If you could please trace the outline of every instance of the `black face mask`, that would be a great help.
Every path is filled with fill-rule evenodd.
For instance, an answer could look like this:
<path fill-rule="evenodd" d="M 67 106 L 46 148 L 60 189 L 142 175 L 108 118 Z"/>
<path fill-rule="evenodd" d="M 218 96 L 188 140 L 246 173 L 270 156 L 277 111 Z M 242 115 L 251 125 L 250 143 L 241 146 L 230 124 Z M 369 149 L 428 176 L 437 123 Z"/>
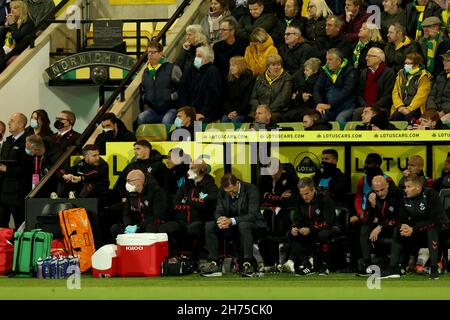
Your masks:
<path fill-rule="evenodd" d="M 63 122 L 59 120 L 56 120 L 54 123 L 54 127 L 59 130 L 60 128 L 61 130 L 64 126 Z"/>
<path fill-rule="evenodd" d="M 321 172 L 323 177 L 329 177 L 333 175 L 335 173 L 337 165 L 335 164 L 330 163 L 322 161 L 321 164 L 320 168 L 320 172 Z"/>

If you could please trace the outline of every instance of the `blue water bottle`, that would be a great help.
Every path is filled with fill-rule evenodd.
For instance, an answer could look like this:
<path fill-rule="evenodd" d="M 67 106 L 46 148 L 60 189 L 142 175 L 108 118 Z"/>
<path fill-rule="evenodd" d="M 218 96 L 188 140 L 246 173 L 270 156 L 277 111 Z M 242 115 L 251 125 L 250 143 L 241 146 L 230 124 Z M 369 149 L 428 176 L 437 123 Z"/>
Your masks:
<path fill-rule="evenodd" d="M 55 257 L 54 256 L 51 260 L 51 278 L 53 279 L 57 279 L 58 277 L 57 262 L 57 258 Z"/>
<path fill-rule="evenodd" d="M 48 257 L 44 259 L 42 270 L 44 280 L 45 279 L 50 279 L 51 277 L 51 257 Z"/>

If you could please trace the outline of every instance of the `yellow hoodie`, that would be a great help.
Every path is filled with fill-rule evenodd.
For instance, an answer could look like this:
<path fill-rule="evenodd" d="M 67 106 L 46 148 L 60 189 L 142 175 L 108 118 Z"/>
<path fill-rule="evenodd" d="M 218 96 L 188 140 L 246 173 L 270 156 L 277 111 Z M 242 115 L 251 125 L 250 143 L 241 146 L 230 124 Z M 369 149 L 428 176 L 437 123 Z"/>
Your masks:
<path fill-rule="evenodd" d="M 271 37 L 270 37 L 263 43 L 251 43 L 246 49 L 244 57 L 248 67 L 253 73 L 254 77 L 260 75 L 264 73 L 266 69 L 266 65 L 267 57 L 271 54 L 279 54 L 275 46 Z"/>

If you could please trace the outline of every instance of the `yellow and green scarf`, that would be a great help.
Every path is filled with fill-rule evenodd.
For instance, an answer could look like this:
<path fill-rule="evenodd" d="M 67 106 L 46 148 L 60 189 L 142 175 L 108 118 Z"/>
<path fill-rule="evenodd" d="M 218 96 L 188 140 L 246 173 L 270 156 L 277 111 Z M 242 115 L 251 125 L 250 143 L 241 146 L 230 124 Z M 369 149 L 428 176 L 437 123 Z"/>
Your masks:
<path fill-rule="evenodd" d="M 396 51 L 405 46 L 407 46 L 412 43 L 411 42 L 410 38 L 407 36 L 405 36 L 403 40 L 397 45 L 395 49 Z"/>
<path fill-rule="evenodd" d="M 269 84 L 271 86 L 273 83 L 274 82 L 280 78 L 284 72 L 284 70 L 282 67 L 280 74 L 276 77 L 272 79 L 269 75 L 269 72 L 268 69 L 265 73 L 265 77 Z"/>
<path fill-rule="evenodd" d="M 329 77 L 333 84 L 335 83 L 338 77 L 341 72 L 348 64 L 348 61 L 345 57 L 343 61 L 343 62 L 339 68 L 336 72 L 333 72 L 329 69 L 327 65 L 322 66 L 322 69 L 328 77 Z"/>
<path fill-rule="evenodd" d="M 15 45 L 16 44 L 11 32 L 8 31 L 6 35 L 4 46 L 8 48 L 9 50 L 10 51 L 14 49 Z M 8 53 L 7 51 L 6 53 Z"/>
<path fill-rule="evenodd" d="M 352 56 L 354 67 L 357 68 L 358 68 L 359 63 L 359 59 L 361 54 L 362 49 L 368 44 L 368 41 L 362 42 L 363 41 L 358 41 L 353 52 L 353 58 Z"/>
<path fill-rule="evenodd" d="M 426 64 L 426 68 L 428 72 L 432 73 L 434 69 L 435 59 L 435 55 L 437 47 L 437 45 L 440 34 L 437 34 L 433 39 L 429 40 L 426 41 L 427 51 Z"/>
<path fill-rule="evenodd" d="M 148 72 L 150 76 L 154 79 L 155 79 L 157 70 L 158 70 L 165 61 L 164 57 L 161 57 L 159 62 L 160 63 L 155 66 L 151 66 L 150 62 L 149 64 L 148 62 Z"/>
<path fill-rule="evenodd" d="M 416 29 L 416 33 L 415 40 L 418 41 L 422 35 L 423 31 L 422 24 L 424 17 L 424 13 L 426 6 L 423 6 L 417 5 L 416 0 L 414 1 L 414 5 L 416 9 L 419 13 L 419 17 L 417 23 Z"/>
<path fill-rule="evenodd" d="M 442 32 L 448 36 L 449 38 L 450 36 L 450 14 L 449 10 L 443 10 L 441 15 L 443 23 L 442 28 Z"/>

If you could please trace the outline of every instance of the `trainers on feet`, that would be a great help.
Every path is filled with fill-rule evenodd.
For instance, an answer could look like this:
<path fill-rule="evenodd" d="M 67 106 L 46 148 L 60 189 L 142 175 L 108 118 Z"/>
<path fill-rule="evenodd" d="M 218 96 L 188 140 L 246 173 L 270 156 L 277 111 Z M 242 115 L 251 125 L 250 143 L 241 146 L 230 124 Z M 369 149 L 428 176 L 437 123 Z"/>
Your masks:
<path fill-rule="evenodd" d="M 430 275 L 429 278 L 433 280 L 435 280 L 439 279 L 439 275 L 438 268 L 436 267 L 431 267 Z"/>
<path fill-rule="evenodd" d="M 222 276 L 222 268 L 215 262 L 213 261 L 201 268 L 200 276 L 211 277 L 217 277 Z"/>
<path fill-rule="evenodd" d="M 75 191 L 70 191 L 68 195 L 69 199 L 75 199 L 76 198 L 75 193 Z"/>
<path fill-rule="evenodd" d="M 50 196 L 51 199 L 58 199 L 58 196 L 56 192 L 52 192 Z"/>
<path fill-rule="evenodd" d="M 318 272 L 318 275 L 321 276 L 328 276 L 329 274 L 329 269 L 328 269 L 326 264 L 323 264 L 320 268 Z"/>
<path fill-rule="evenodd" d="M 299 276 L 303 276 L 312 275 L 316 273 L 313 268 L 311 264 L 308 262 L 304 265 L 300 266 L 298 272 L 295 274 Z"/>
<path fill-rule="evenodd" d="M 380 278 L 383 279 L 395 278 L 399 278 L 404 275 L 405 275 L 405 271 L 399 268 L 390 268 L 390 269 L 383 271 Z"/>
<path fill-rule="evenodd" d="M 359 270 L 358 271 L 356 275 L 359 276 L 363 277 L 367 277 L 373 274 L 374 273 L 367 265 L 363 265 L 361 269 Z"/>
<path fill-rule="evenodd" d="M 250 262 L 244 262 L 243 265 L 242 276 L 245 277 L 253 277 L 254 273 L 254 269 Z"/>
<path fill-rule="evenodd" d="M 279 264 L 277 267 L 277 269 L 280 271 L 278 272 L 295 273 L 295 271 L 294 262 L 292 260 L 288 260 L 283 264 Z"/>

